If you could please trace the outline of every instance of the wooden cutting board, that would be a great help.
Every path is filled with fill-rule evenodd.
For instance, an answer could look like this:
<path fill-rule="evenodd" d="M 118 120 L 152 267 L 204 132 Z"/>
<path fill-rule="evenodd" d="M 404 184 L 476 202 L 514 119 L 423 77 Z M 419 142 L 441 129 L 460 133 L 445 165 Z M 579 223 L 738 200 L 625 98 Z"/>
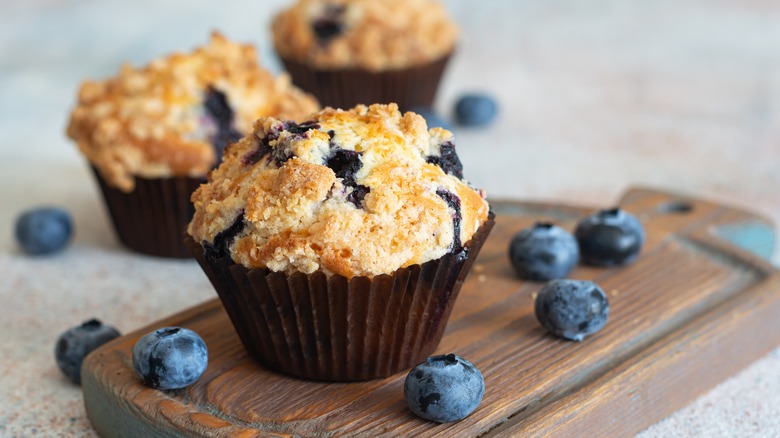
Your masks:
<path fill-rule="evenodd" d="M 441 425 L 416 418 L 404 405 L 402 389 L 405 372 L 386 379 L 357 383 L 324 383 L 301 380 L 268 371 L 248 358 L 217 299 L 157 322 L 103 346 L 86 359 L 81 375 L 86 410 L 95 429 L 105 437 L 172 436 L 443 436 L 629 436 L 658 421 L 780 344 L 780 273 L 764 259 L 774 246 L 774 231 L 769 222 L 752 214 L 708 202 L 637 188 L 627 193 L 619 204 L 642 220 L 648 238 L 640 258 L 630 266 L 612 269 L 577 267 L 570 278 L 593 280 L 607 292 L 611 303 L 610 320 L 603 330 L 578 344 L 548 336 L 533 316 L 533 297 L 541 284 L 517 280 L 507 259 L 508 242 L 517 231 L 540 220 L 553 221 L 572 231 L 578 219 L 595 210 L 533 203 L 493 202 L 497 223 L 460 293 L 438 353 L 457 353 L 475 364 L 485 376 L 485 397 L 477 410 L 461 422 Z M 145 387 L 132 372 L 131 349 L 138 338 L 153 329 L 170 325 L 188 327 L 200 333 L 210 349 L 209 367 L 201 379 L 185 390 L 163 392 Z"/>

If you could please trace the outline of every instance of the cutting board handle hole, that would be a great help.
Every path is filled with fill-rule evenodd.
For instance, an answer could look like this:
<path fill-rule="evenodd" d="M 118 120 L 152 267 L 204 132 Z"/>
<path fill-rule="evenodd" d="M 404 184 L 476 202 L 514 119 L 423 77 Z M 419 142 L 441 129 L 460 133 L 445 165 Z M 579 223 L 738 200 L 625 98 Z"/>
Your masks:
<path fill-rule="evenodd" d="M 657 210 L 662 213 L 677 214 L 688 214 L 694 210 L 694 206 L 690 202 L 678 200 L 676 201 L 670 201 L 660 205 Z"/>

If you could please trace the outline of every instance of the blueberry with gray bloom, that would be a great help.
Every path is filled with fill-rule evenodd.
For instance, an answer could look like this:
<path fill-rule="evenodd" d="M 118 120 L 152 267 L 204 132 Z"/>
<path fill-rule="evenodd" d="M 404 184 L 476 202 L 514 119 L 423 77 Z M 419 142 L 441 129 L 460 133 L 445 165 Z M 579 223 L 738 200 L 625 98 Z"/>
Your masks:
<path fill-rule="evenodd" d="M 71 239 L 73 227 L 71 218 L 68 212 L 60 208 L 42 207 L 24 211 L 17 219 L 15 227 L 15 236 L 18 243 L 24 252 L 31 255 L 41 255 L 53 253 L 64 249 Z"/>
<path fill-rule="evenodd" d="M 474 127 L 483 127 L 491 123 L 499 110 L 495 100 L 490 96 L 483 94 L 472 94 L 463 96 L 456 101 L 455 114 L 456 120 L 459 125 Z"/>
<path fill-rule="evenodd" d="M 575 266 L 579 258 L 579 251 L 576 240 L 569 232 L 558 226 L 548 223 L 537 223 L 532 227 L 524 229 L 515 235 L 510 244 L 509 251 L 510 260 L 517 273 L 521 278 L 534 281 L 548 281 L 554 279 L 565 278 Z"/>
<path fill-rule="evenodd" d="M 602 289 L 592 282 L 580 280 L 551 280 L 538 292 L 535 302 L 535 314 L 540 324 L 553 334 L 562 338 L 575 341 L 582 341 L 585 337 L 598 331 L 604 327 L 607 321 L 609 313 L 609 304 L 606 295 Z"/>
<path fill-rule="evenodd" d="M 97 319 L 91 319 L 78 326 L 71 328 L 66 331 L 59 337 L 55 347 L 55 359 L 59 368 L 73 383 L 77 384 L 81 383 L 80 371 L 84 358 L 91 352 L 111 340 L 120 336 L 120 333 L 114 328 L 110 326 L 104 325 Z"/>
<path fill-rule="evenodd" d="M 208 360 L 208 353 L 206 345 L 202 338 L 195 332 L 186 328 L 174 327 L 165 327 L 145 335 L 137 341 L 132 350 L 133 358 L 133 366 L 136 373 L 147 385 L 157 389 L 166 390 L 183 388 L 195 382 L 207 368 Z"/>
<path fill-rule="evenodd" d="M 639 221 L 631 214 L 618 208 L 603 210 L 582 220 L 578 225 L 575 231 L 575 236 L 578 242 L 583 263 L 595 266 L 615 266 L 629 263 L 636 259 L 644 242 L 645 236 L 643 228 Z"/>
<path fill-rule="evenodd" d="M 431 357 L 414 367 L 407 375 L 404 384 L 404 398 L 411 411 L 422 418 L 441 423 L 457 421 L 463 419 L 476 409 L 482 399 L 485 387 L 483 377 L 479 370 L 466 360 L 453 354 L 448 354 Z"/>

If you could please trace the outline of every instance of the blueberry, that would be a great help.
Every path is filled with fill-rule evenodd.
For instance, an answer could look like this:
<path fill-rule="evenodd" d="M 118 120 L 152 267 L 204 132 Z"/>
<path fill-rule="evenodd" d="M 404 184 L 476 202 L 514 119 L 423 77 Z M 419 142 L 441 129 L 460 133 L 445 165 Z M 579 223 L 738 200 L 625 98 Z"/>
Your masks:
<path fill-rule="evenodd" d="M 213 243 L 203 242 L 202 245 L 205 257 L 212 261 L 227 256 L 230 251 L 230 246 L 238 235 L 243 232 L 245 227 L 246 227 L 244 211 L 242 209 L 239 214 L 232 224 L 227 228 L 218 233 L 214 238 Z"/>
<path fill-rule="evenodd" d="M 206 91 L 203 104 L 207 112 L 218 126 L 223 127 L 231 125 L 233 121 L 234 115 L 233 111 L 229 103 L 226 94 L 212 86 L 209 86 Z"/>
<path fill-rule="evenodd" d="M 354 186 L 356 183 L 355 175 L 361 168 L 363 164 L 361 160 L 362 153 L 350 150 L 335 149 L 327 159 L 325 165 L 334 171 L 336 177 L 342 179 L 345 186 Z"/>
<path fill-rule="evenodd" d="M 362 153 L 354 151 L 342 149 L 335 147 L 331 154 L 326 160 L 325 165 L 334 171 L 336 177 L 342 179 L 342 184 L 346 187 L 350 187 L 354 190 L 346 198 L 358 208 L 362 207 L 362 203 L 365 196 L 370 192 L 370 188 L 357 183 L 355 175 L 361 168 L 363 164 L 361 158 Z"/>
<path fill-rule="evenodd" d="M 575 341 L 582 341 L 585 336 L 592 334 L 603 328 L 607 321 L 609 312 L 609 305 L 606 295 L 602 289 L 592 282 L 579 280 L 551 280 L 538 292 L 535 302 L 535 313 L 538 320 L 546 329 L 556 336 Z"/>
<path fill-rule="evenodd" d="M 71 217 L 67 211 L 58 208 L 42 207 L 26 211 L 17 218 L 15 229 L 15 234 L 17 242 L 26 253 L 33 255 L 39 255 L 53 253 L 64 249 L 71 238 L 73 229 Z"/>
<path fill-rule="evenodd" d="M 145 335 L 137 341 L 132 350 L 133 358 L 133 366 L 137 375 L 143 380 L 145 384 L 157 389 L 166 390 L 183 388 L 195 382 L 207 368 L 208 354 L 206 345 L 202 338 L 195 332 L 186 328 L 172 327 L 165 327 Z"/>
<path fill-rule="evenodd" d="M 440 145 L 439 151 L 439 155 L 431 155 L 426 158 L 426 162 L 436 165 L 442 169 L 445 173 L 450 174 L 460 179 L 463 179 L 463 166 L 455 150 L 455 146 L 450 140 Z"/>
<path fill-rule="evenodd" d="M 575 231 L 575 236 L 579 244 L 582 260 L 585 264 L 597 266 L 613 266 L 631 263 L 638 255 L 644 242 L 644 231 L 642 226 L 634 216 L 618 208 L 607 210 L 602 210 L 591 216 L 585 218 L 578 225 Z"/>
<path fill-rule="evenodd" d="M 461 125 L 465 126 L 480 127 L 490 124 L 496 116 L 498 110 L 496 102 L 492 97 L 481 94 L 476 94 L 472 95 L 466 95 L 458 99 L 455 109 L 456 122 Z"/>
<path fill-rule="evenodd" d="M 449 208 L 453 222 L 453 243 L 449 250 L 452 252 L 464 256 L 467 254 L 462 254 L 464 249 L 460 239 L 462 215 L 460 198 L 455 194 L 443 188 L 438 188 L 435 194 L 446 202 Z"/>
<path fill-rule="evenodd" d="M 120 336 L 120 333 L 114 328 L 110 326 L 104 325 L 97 319 L 91 319 L 78 326 L 69 329 L 58 338 L 55 349 L 55 356 L 56 362 L 61 371 L 73 382 L 77 384 L 81 384 L 81 379 L 80 372 L 82 363 L 85 357 L 92 351 L 111 340 Z"/>
<path fill-rule="evenodd" d="M 436 113 L 432 108 L 428 107 L 421 107 L 417 106 L 410 109 L 410 111 L 415 113 L 423 117 L 426 121 L 428 128 L 432 128 L 437 127 L 445 129 L 449 131 L 453 131 L 452 125 Z"/>
<path fill-rule="evenodd" d="M 407 375 L 404 384 L 404 398 L 411 411 L 423 418 L 441 423 L 457 421 L 463 419 L 476 409 L 482 399 L 485 387 L 483 377 L 479 370 L 466 360 L 453 354 L 448 354 L 431 357 L 414 367 Z"/>
<path fill-rule="evenodd" d="M 572 235 L 561 227 L 548 223 L 538 223 L 533 226 L 522 230 L 513 237 L 509 249 L 509 255 L 511 262 L 519 277 L 534 281 L 548 281 L 554 279 L 565 278 L 575 266 L 579 258 L 579 250 L 576 241 Z"/>
<path fill-rule="evenodd" d="M 314 20 L 311 24 L 312 30 L 321 45 L 326 45 L 332 39 L 338 36 L 344 32 L 345 27 L 342 21 L 342 16 L 346 9 L 345 5 L 328 4 L 320 17 Z"/>

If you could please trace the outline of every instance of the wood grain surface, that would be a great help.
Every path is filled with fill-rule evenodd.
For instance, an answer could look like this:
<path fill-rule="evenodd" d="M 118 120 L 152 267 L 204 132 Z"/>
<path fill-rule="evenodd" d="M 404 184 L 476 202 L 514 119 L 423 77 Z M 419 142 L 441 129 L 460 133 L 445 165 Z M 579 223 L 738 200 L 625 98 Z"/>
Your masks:
<path fill-rule="evenodd" d="M 386 379 L 357 383 L 324 383 L 301 380 L 268 371 L 248 358 L 217 299 L 170 317 L 107 344 L 87 357 L 81 373 L 86 409 L 94 428 L 103 436 L 391 436 L 629 436 L 668 415 L 780 343 L 780 273 L 759 256 L 750 252 L 751 244 L 723 237 L 722 229 L 744 227 L 764 230 L 760 245 L 775 239 L 770 224 L 755 215 L 715 204 L 644 189 L 631 190 L 619 204 L 636 215 L 645 226 L 648 241 L 635 264 L 619 268 L 577 267 L 570 278 L 593 280 L 607 292 L 611 306 L 609 322 L 603 330 L 578 344 L 548 336 L 533 316 L 533 297 L 541 284 L 517 280 L 507 258 L 507 243 L 517 231 L 540 220 L 551 221 L 571 230 L 579 219 L 594 209 L 541 204 L 493 202 L 497 224 L 462 289 L 437 353 L 458 353 L 476 365 L 485 376 L 486 392 L 479 409 L 460 422 L 441 425 L 416 418 L 404 405 L 402 388 L 405 372 Z M 187 327 L 200 333 L 210 349 L 209 367 L 200 380 L 185 390 L 161 392 L 144 386 L 132 372 L 131 349 L 138 337 L 165 324 Z"/>

